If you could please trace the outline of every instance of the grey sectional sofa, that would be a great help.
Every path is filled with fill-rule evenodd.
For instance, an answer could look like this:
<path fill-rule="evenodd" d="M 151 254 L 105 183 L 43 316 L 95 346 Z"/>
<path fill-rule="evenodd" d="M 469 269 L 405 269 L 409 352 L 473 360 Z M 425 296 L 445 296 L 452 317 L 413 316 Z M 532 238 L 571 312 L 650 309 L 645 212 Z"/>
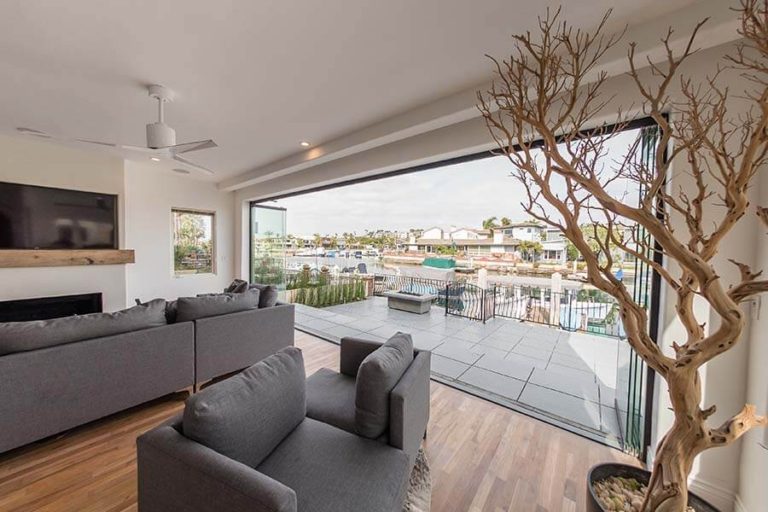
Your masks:
<path fill-rule="evenodd" d="M 373 439 L 358 434 L 354 425 L 337 426 L 323 420 L 335 421 L 338 415 L 349 416 L 350 396 L 354 415 L 355 394 L 348 389 L 362 376 L 361 365 L 389 373 L 397 366 L 403 367 L 402 351 L 392 357 L 388 354 L 371 364 L 373 352 L 382 344 L 348 339 L 342 346 L 343 381 L 332 379 L 329 372 L 305 380 L 303 360 L 299 349 L 288 347 L 232 378 L 214 385 L 188 399 L 183 416 L 179 416 L 139 437 L 137 441 L 138 479 L 138 504 L 140 512 L 163 512 L 173 510 L 196 512 L 398 512 L 402 509 L 415 456 L 425 432 L 429 414 L 429 352 L 409 353 L 403 374 L 394 377 L 395 388 L 360 391 L 369 396 L 371 392 L 388 399 L 392 409 L 384 419 L 386 432 Z M 309 416 L 310 407 L 317 413 L 326 407 L 328 412 L 319 419 Z M 363 414 L 362 419 L 371 428 L 370 418 Z"/>
<path fill-rule="evenodd" d="M 113 314 L 95 314 L 102 321 L 95 328 L 89 320 L 90 315 L 34 322 L 0 324 L 0 453 L 15 448 L 199 383 L 249 366 L 285 347 L 293 345 L 294 309 L 292 305 L 283 305 L 166 324 L 164 300 L 158 321 L 153 302 Z M 129 325 L 125 318 L 143 307 L 149 307 L 152 317 Z M 108 334 L 116 325 L 121 324 L 116 334 Z M 50 336 L 51 330 L 57 331 L 58 336 Z"/>
<path fill-rule="evenodd" d="M 194 325 L 190 322 L 169 325 L 0 356 L 0 453 L 86 423 L 192 385 L 194 380 Z"/>
<path fill-rule="evenodd" d="M 195 328 L 195 381 L 199 384 L 219 376 L 246 368 L 285 347 L 293 345 L 295 308 L 292 304 L 277 303 L 273 306 L 219 316 L 207 317 L 194 320 Z"/>

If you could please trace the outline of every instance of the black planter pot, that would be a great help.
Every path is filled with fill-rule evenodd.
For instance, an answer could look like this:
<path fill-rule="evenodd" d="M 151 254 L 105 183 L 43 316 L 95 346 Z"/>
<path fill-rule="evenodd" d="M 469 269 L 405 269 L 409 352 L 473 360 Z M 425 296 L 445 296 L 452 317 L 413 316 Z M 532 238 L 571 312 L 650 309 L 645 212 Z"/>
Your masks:
<path fill-rule="evenodd" d="M 587 501 L 586 512 L 607 512 L 599 503 L 593 487 L 594 482 L 599 481 L 614 476 L 629 478 L 633 478 L 644 485 L 648 484 L 650 477 L 650 472 L 639 468 L 622 464 L 612 463 L 594 465 L 590 470 L 587 477 Z M 719 510 L 709 503 L 689 491 L 688 498 L 688 504 L 697 512 L 719 512 Z"/>

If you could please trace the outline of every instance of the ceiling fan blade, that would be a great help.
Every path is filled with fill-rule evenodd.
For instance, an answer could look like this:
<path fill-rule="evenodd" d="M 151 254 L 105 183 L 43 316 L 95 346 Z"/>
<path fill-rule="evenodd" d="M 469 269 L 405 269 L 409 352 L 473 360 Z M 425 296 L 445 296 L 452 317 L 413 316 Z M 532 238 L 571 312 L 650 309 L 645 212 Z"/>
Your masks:
<path fill-rule="evenodd" d="M 134 151 L 146 153 L 161 154 L 163 153 L 162 148 L 155 149 L 142 146 L 124 145 L 120 145 L 119 148 Z"/>
<path fill-rule="evenodd" d="M 24 127 L 17 127 L 16 130 L 21 133 L 26 135 L 30 135 L 43 138 L 54 138 L 53 136 L 45 132 L 38 130 L 30 128 Z"/>
<path fill-rule="evenodd" d="M 177 161 L 196 170 L 212 175 L 214 176 L 215 172 L 203 166 L 196 164 L 185 159 L 177 155 L 173 155 L 172 158 Z"/>
<path fill-rule="evenodd" d="M 216 143 L 213 140 L 209 139 L 207 140 L 200 141 L 178 144 L 173 146 L 169 146 L 164 148 L 170 150 L 174 154 L 180 154 L 199 150 L 218 147 Z"/>
<path fill-rule="evenodd" d="M 110 147 L 115 147 L 118 146 L 114 143 L 105 142 L 92 140 L 84 139 L 74 139 L 78 142 L 105 146 Z"/>

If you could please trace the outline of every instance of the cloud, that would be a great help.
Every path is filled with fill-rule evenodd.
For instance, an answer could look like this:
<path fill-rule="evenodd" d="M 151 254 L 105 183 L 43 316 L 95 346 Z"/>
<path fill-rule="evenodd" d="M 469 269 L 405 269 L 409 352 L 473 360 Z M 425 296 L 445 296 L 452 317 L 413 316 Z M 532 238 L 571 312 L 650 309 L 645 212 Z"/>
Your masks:
<path fill-rule="evenodd" d="M 382 229 L 403 230 L 429 227 L 433 225 L 479 227 L 484 219 L 492 216 L 523 220 L 528 218 L 520 204 L 526 197 L 523 187 L 514 177 L 510 177 L 511 163 L 504 157 L 492 157 L 483 159 L 311 193 L 279 200 L 269 205 L 287 208 L 287 228 L 289 233 L 307 235 L 318 233 L 325 234 Z M 638 132 L 632 131 L 615 140 L 606 161 L 620 157 Z M 616 196 L 629 192 L 627 201 L 636 200 L 637 195 L 631 183 L 614 183 Z"/>

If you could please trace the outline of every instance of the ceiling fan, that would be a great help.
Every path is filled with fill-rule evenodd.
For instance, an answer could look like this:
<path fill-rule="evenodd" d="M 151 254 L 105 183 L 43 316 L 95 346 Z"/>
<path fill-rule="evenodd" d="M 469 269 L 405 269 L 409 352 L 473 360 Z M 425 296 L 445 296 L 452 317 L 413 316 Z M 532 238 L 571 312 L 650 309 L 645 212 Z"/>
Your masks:
<path fill-rule="evenodd" d="M 193 169 L 209 174 L 215 174 L 212 170 L 188 160 L 180 155 L 194 151 L 217 147 L 216 143 L 210 139 L 192 142 L 177 144 L 175 130 L 164 122 L 164 105 L 173 101 L 174 97 L 173 91 L 161 85 L 149 85 L 148 90 L 148 95 L 158 101 L 158 122 L 146 124 L 146 131 L 147 143 L 146 147 L 141 146 L 123 145 L 87 139 L 67 139 L 60 137 L 56 137 L 35 129 L 21 127 L 17 128 L 18 132 L 45 138 L 65 140 L 110 147 L 146 153 L 153 159 L 171 159 Z"/>

